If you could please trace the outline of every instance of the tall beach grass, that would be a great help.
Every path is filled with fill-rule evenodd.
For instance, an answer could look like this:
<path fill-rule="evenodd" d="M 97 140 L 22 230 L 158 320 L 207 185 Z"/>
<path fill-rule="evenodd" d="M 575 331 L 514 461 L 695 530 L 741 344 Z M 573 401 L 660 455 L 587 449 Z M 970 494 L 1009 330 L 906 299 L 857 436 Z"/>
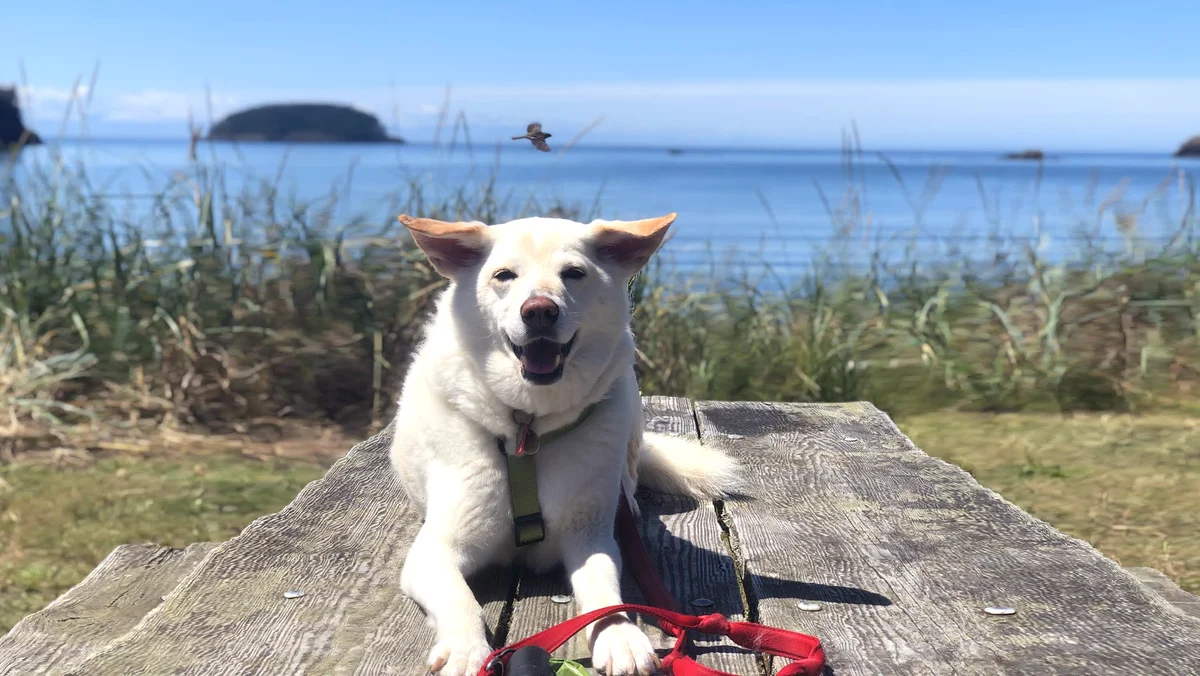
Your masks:
<path fill-rule="evenodd" d="M 225 168 L 201 158 L 148 198 L 152 208 L 135 209 L 91 183 L 85 164 L 71 164 L 52 149 L 45 164 L 10 158 L 0 193 L 0 424 L 62 428 L 81 423 L 129 428 L 177 424 L 227 432 L 261 418 L 304 418 L 364 428 L 385 420 L 432 297 L 444 285 L 394 220 L 395 213 L 494 223 L 533 213 L 587 218 L 601 205 L 521 202 L 495 190 L 498 167 L 476 181 L 452 187 L 416 179 L 396 189 L 390 217 L 379 223 L 346 212 L 353 172 L 322 201 L 300 202 L 282 197 L 279 173 L 233 181 Z M 1155 215 L 1149 204 L 1128 204 L 1120 194 L 1096 197 L 1069 260 L 1051 263 L 1034 240 L 994 236 L 969 253 L 929 241 L 887 242 L 870 236 L 871 210 L 861 173 L 862 149 L 851 141 L 846 150 L 846 185 L 842 195 L 822 195 L 830 220 L 830 239 L 803 274 L 782 280 L 749 252 L 737 257 L 714 251 L 707 270 L 682 270 L 662 255 L 631 285 L 643 391 L 715 399 L 819 401 L 870 399 L 893 411 L 912 413 L 947 407 L 987 410 L 1120 410 L 1190 401 L 1200 380 L 1200 243 L 1196 242 L 1195 180 L 1181 171 L 1172 185 L 1183 197 L 1168 241 L 1141 240 L 1137 220 Z M 916 223 L 939 182 L 933 169 L 926 187 L 914 196 L 896 171 Z M 1105 248 L 1095 235 L 1108 226 L 1125 241 L 1117 251 Z"/>

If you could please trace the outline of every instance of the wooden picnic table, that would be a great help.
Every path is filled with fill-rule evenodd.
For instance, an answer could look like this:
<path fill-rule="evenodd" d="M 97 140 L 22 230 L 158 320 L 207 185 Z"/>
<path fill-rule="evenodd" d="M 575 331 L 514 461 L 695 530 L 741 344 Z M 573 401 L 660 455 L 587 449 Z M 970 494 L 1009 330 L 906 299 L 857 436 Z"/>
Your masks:
<path fill-rule="evenodd" d="M 681 398 L 648 397 L 645 402 L 647 428 L 694 437 L 729 450 L 750 468 L 751 487 L 745 497 L 714 504 L 640 493 L 642 534 L 670 590 L 686 606 L 818 635 L 825 644 L 831 674 L 1200 674 L 1200 601 L 1152 570 L 1123 568 L 1082 541 L 1066 536 L 977 484 L 966 472 L 922 453 L 876 408 L 868 404 L 689 403 Z M 399 571 L 420 521 L 388 467 L 389 429 L 356 447 L 282 511 L 259 519 L 228 542 L 177 550 L 148 545 L 119 546 L 79 585 L 0 639 L 0 674 L 158 674 L 237 675 L 298 674 L 419 674 L 433 637 L 420 611 L 399 589 Z M 504 569 L 487 570 L 472 579 L 495 642 L 513 642 L 574 614 L 564 577 Z M 771 673 L 777 668 L 726 643 L 697 638 L 695 651 L 703 663 L 740 675 Z M 587 656 L 581 639 L 562 649 L 574 657 Z M 1015 615 L 988 615 L 989 606 L 1011 607 Z M 626 599 L 642 600 L 626 574 Z M 304 591 L 299 598 L 284 598 L 288 590 Z"/>

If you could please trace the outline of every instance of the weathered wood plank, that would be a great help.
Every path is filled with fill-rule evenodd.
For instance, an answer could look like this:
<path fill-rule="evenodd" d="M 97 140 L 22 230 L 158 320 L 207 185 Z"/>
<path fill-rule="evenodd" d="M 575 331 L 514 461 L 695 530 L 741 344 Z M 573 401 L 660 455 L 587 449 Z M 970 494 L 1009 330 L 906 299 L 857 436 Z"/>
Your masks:
<path fill-rule="evenodd" d="M 750 585 L 761 622 L 816 634 L 825 642 L 831 668 L 839 676 L 858 674 L 974 673 L 985 674 L 1175 674 L 1200 673 L 1200 622 L 1183 615 L 1085 543 L 1062 534 L 978 485 L 966 472 L 921 453 L 886 416 L 869 404 L 809 405 L 706 403 L 696 404 L 703 441 L 730 449 L 752 469 L 748 500 L 725 503 L 736 541 L 747 562 Z M 998 617 L 981 612 L 988 604 L 1016 607 L 1016 616 Z M 798 610 L 799 599 L 823 603 L 820 613 Z"/>
<path fill-rule="evenodd" d="M 85 579 L 40 611 L 23 619 L 0 640 L 0 676 L 30 676 L 60 674 L 76 666 L 91 653 L 127 631 L 160 603 L 162 599 L 217 544 L 199 543 L 182 550 L 154 545 L 122 545 L 111 552 Z"/>
<path fill-rule="evenodd" d="M 732 561 L 722 540 L 721 528 L 712 503 L 701 504 L 682 498 L 640 491 L 638 497 L 640 508 L 639 527 L 655 565 L 672 593 L 687 612 L 719 612 L 736 619 L 744 619 L 740 592 Z M 508 637 L 510 643 L 568 619 L 578 613 L 573 603 L 554 604 L 551 596 L 571 594 L 565 576 L 561 571 L 552 575 L 523 574 Z M 644 402 L 646 429 L 658 432 L 696 437 L 697 431 L 690 403 L 684 399 L 664 397 L 645 397 Z M 757 674 L 755 659 L 734 646 L 697 635 L 693 655 L 707 666 L 738 674 Z M 645 603 L 644 597 L 626 568 L 622 576 L 622 595 L 628 602 Z M 639 623 L 664 654 L 672 644 L 654 622 L 639 618 Z M 589 652 L 581 634 L 559 652 L 563 655 L 586 662 Z M 689 602 L 700 598 L 712 600 L 713 606 L 691 607 Z"/>
<path fill-rule="evenodd" d="M 1193 617 L 1200 618 L 1200 597 L 1185 591 L 1179 587 L 1168 577 L 1156 569 L 1144 567 L 1126 567 L 1125 569 L 1140 582 L 1178 610 Z"/>
<path fill-rule="evenodd" d="M 388 464 L 391 429 L 355 447 L 322 479 L 309 484 L 284 511 L 255 520 L 240 535 L 214 549 L 141 624 L 83 662 L 74 674 L 159 674 L 250 675 L 315 673 L 326 674 L 409 674 L 421 672 L 433 636 L 417 606 L 399 592 L 399 575 L 405 554 L 419 526 L 419 516 L 404 495 Z M 489 570 L 474 587 L 494 626 L 509 590 L 508 574 Z M 303 598 L 287 599 L 282 595 L 293 588 L 305 592 Z"/>

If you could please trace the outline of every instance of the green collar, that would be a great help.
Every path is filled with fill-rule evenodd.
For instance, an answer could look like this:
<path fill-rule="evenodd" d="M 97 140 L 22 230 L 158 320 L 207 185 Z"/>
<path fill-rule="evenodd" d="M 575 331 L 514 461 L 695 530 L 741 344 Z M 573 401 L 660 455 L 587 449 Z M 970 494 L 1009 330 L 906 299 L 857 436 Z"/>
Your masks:
<path fill-rule="evenodd" d="M 506 456 L 508 481 L 513 516 L 515 543 L 519 547 L 540 542 L 545 539 L 545 529 L 538 499 L 535 457 L 541 445 L 561 438 L 577 428 L 589 417 L 598 404 L 594 403 L 584 409 L 576 420 L 562 427 L 550 431 L 540 436 L 532 430 L 533 416 L 520 412 L 514 412 L 514 419 L 519 425 L 516 446 L 513 453 L 508 453 L 502 438 L 497 439 L 499 450 Z"/>
<path fill-rule="evenodd" d="M 593 413 L 599 402 L 591 404 L 584 409 L 576 420 L 566 425 L 547 432 L 539 437 L 540 443 L 545 444 L 550 443 L 565 436 L 579 427 Z"/>

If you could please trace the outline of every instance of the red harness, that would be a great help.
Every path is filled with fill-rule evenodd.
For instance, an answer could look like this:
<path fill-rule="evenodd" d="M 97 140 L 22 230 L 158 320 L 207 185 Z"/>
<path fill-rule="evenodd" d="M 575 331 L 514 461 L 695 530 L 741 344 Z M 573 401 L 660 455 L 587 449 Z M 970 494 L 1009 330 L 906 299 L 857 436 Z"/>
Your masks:
<path fill-rule="evenodd" d="M 607 616 L 630 611 L 657 618 L 663 631 L 677 638 L 674 647 L 662 661 L 663 672 L 675 676 L 735 676 L 702 665 L 684 654 L 688 641 L 688 630 L 725 637 L 746 649 L 793 660 L 777 672 L 777 676 L 821 676 L 825 665 L 825 655 L 819 639 L 813 636 L 747 622 L 732 622 L 720 614 L 693 616 L 678 612 L 676 603 L 657 572 L 641 538 L 628 500 L 622 492 L 616 520 L 616 534 L 626 562 L 650 605 L 622 604 L 599 609 L 576 617 L 492 653 L 477 676 L 501 676 L 499 667 L 506 664 L 512 653 L 525 646 L 536 645 L 549 652 L 553 652 L 590 624 Z"/>

